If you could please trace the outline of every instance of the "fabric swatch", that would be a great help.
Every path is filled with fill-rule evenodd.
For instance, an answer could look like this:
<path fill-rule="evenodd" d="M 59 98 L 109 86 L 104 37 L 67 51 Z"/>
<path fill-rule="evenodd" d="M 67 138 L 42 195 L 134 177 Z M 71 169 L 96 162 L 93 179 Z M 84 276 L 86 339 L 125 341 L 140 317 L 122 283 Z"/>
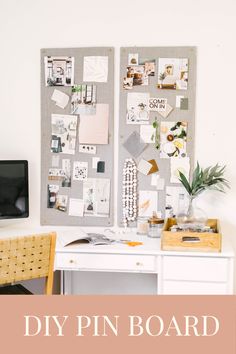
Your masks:
<path fill-rule="evenodd" d="M 127 139 L 123 144 L 124 147 L 133 157 L 137 158 L 144 150 L 148 145 L 149 144 L 144 143 L 140 136 L 140 135 L 138 132 L 134 131 Z"/>

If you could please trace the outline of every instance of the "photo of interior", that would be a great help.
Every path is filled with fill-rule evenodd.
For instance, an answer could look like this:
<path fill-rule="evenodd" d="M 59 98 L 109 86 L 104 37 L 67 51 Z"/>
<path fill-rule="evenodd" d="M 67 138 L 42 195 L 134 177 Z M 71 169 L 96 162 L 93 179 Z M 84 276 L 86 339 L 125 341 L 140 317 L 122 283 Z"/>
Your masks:
<path fill-rule="evenodd" d="M 144 7 L 140 29 L 137 20 L 133 33 L 128 31 L 136 15 L 129 7 L 123 12 L 117 8 L 117 18 L 128 19 L 126 27 L 112 21 L 114 15 L 107 9 L 111 32 L 101 21 L 101 8 L 94 4 L 95 18 L 85 2 L 82 7 L 74 2 L 74 9 L 68 17 L 58 11 L 60 1 L 50 0 L 45 14 L 45 6 L 28 9 L 32 15 L 24 21 L 26 27 L 19 25 L 19 18 L 24 17 L 24 6 L 11 14 L 19 31 L 13 39 L 13 31 L 3 18 L 1 22 L 7 30 L 1 36 L 8 59 L 1 58 L 3 71 L 1 77 L 2 124 L 0 144 L 0 255 L 0 293 L 72 295 L 232 295 L 236 293 L 235 254 L 236 250 L 234 206 L 235 196 L 235 170 L 232 146 L 235 122 L 232 112 L 234 97 L 234 72 L 224 76 L 224 85 L 219 85 L 223 63 L 232 61 L 233 50 L 229 41 L 229 28 L 224 14 L 220 14 L 223 25 L 220 29 L 212 18 L 215 34 L 213 38 L 203 13 L 198 12 L 202 30 L 195 32 L 195 25 L 199 29 L 199 21 L 188 22 L 188 32 L 181 14 L 173 32 L 163 16 L 156 17 Z M 26 34 L 34 21 L 37 32 L 32 40 Z M 158 36 L 151 39 L 150 33 L 155 32 L 158 21 Z M 12 70 L 16 62 L 20 65 L 21 71 Z M 168 23 L 171 23 L 172 10 L 169 6 Z M 6 5 L 0 5 L 9 17 L 9 10 Z M 80 35 L 84 24 L 86 29 L 86 37 Z M 218 105 L 222 98 L 228 105 Z M 227 134 L 221 133 L 227 125 Z M 52 20 L 55 14 L 56 28 Z M 12 89 L 6 89 L 10 81 Z M 76 20 L 79 13 L 81 24 Z M 17 45 L 21 37 L 22 46 Z M 183 41 L 183 27 L 186 35 Z M 154 10 L 158 6 L 152 2 Z"/>

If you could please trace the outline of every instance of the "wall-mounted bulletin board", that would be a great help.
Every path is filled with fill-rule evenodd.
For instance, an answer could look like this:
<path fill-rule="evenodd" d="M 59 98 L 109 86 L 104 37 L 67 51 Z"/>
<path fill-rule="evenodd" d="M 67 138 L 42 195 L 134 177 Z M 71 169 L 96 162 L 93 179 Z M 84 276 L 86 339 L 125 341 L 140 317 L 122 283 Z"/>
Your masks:
<path fill-rule="evenodd" d="M 96 226 L 113 226 L 113 157 L 114 135 L 113 131 L 114 115 L 114 49 L 109 47 L 99 48 L 54 48 L 41 50 L 41 225 Z"/>
<path fill-rule="evenodd" d="M 194 162 L 195 91 L 196 85 L 196 47 L 123 47 L 120 53 L 120 83 L 119 158 L 118 222 L 120 226 L 127 225 L 133 226 L 137 215 L 145 217 L 150 217 L 154 211 L 163 217 L 175 216 L 180 208 L 187 202 L 187 196 L 178 179 L 178 171 L 182 172 L 188 177 Z M 132 176 L 133 168 L 129 169 L 126 159 L 132 159 L 131 163 L 137 167 L 137 175 Z M 130 187 L 130 177 L 134 182 L 135 188 Z M 129 211 L 131 216 L 128 221 Z M 133 212 L 137 207 L 137 213 Z"/>

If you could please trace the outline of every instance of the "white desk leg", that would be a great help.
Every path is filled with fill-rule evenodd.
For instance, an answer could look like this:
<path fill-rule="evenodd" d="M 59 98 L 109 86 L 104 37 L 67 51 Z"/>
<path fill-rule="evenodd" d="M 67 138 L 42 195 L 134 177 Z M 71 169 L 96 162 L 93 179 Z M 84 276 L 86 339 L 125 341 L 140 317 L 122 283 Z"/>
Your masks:
<path fill-rule="evenodd" d="M 162 270 L 163 266 L 162 268 L 162 256 L 158 256 L 157 259 L 157 267 L 158 271 L 157 276 L 157 295 L 159 295 L 163 294 L 163 285 Z"/>
<path fill-rule="evenodd" d="M 61 295 L 65 295 L 65 272 L 66 271 L 62 270 L 60 272 L 60 293 Z"/>
<path fill-rule="evenodd" d="M 71 295 L 72 293 L 72 271 L 63 271 L 64 275 L 64 280 L 63 284 L 64 284 L 63 290 L 63 294 L 66 295 Z"/>

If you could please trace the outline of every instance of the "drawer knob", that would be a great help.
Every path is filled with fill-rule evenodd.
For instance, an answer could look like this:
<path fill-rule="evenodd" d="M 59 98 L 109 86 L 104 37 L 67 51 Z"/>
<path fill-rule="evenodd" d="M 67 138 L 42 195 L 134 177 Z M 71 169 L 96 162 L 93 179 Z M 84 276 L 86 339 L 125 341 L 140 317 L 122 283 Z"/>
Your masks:
<path fill-rule="evenodd" d="M 69 262 L 72 263 L 74 263 L 74 260 L 71 259 Z"/>
<path fill-rule="evenodd" d="M 142 266 L 144 264 L 140 262 L 136 262 L 137 267 L 138 266 Z"/>

